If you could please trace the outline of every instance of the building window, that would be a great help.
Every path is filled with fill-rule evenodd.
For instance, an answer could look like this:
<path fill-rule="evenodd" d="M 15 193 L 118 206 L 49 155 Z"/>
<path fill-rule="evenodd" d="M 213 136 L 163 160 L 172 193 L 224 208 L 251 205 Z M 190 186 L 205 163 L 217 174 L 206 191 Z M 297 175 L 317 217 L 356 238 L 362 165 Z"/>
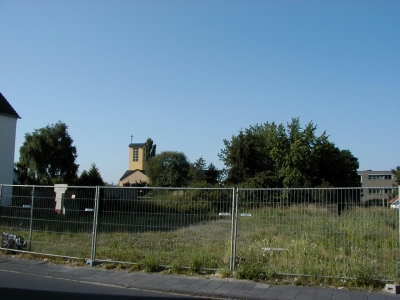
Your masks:
<path fill-rule="evenodd" d="M 133 161 L 139 161 L 139 148 L 133 148 Z"/>
<path fill-rule="evenodd" d="M 392 180 L 392 175 L 375 174 L 369 174 L 368 176 L 368 180 Z"/>
<path fill-rule="evenodd" d="M 379 188 L 370 188 L 369 190 L 369 194 L 388 194 L 390 192 L 389 189 Z"/>

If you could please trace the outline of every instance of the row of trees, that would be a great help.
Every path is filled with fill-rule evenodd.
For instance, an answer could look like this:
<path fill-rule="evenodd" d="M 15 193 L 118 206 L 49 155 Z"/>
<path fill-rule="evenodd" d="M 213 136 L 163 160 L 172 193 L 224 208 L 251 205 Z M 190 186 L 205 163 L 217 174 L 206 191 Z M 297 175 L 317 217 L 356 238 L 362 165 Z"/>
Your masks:
<path fill-rule="evenodd" d="M 225 149 L 221 150 L 219 156 L 227 168 L 227 174 L 226 183 L 233 185 L 242 184 L 249 187 L 316 187 L 320 186 L 345 187 L 356 187 L 361 184 L 357 172 L 359 165 L 358 160 L 347 150 L 341 150 L 328 140 L 328 135 L 324 131 L 320 136 L 316 136 L 316 127 L 311 121 L 302 129 L 299 119 L 295 117 L 286 127 L 282 124 L 268 123 L 252 126 L 240 132 L 237 136 L 233 136 L 231 140 L 224 140 Z"/>
<path fill-rule="evenodd" d="M 18 175 L 18 184 L 27 184 L 50 185 L 58 183 L 67 183 L 71 185 L 84 186 L 102 186 L 106 185 L 102 178 L 99 170 L 95 164 L 92 164 L 91 168 L 82 172 L 79 177 L 77 175 L 79 166 L 76 162 L 77 154 L 77 149 L 73 144 L 73 140 L 68 131 L 68 126 L 64 123 L 60 121 L 55 124 L 49 125 L 26 134 L 24 142 L 20 149 L 20 159 L 15 165 Z M 206 168 L 206 162 L 202 157 L 192 164 L 190 164 L 184 153 L 169 151 L 156 155 L 156 146 L 151 138 L 148 138 L 145 143 L 145 149 L 144 154 L 149 176 L 153 186 L 186 186 L 190 184 L 217 184 L 220 180 L 220 172 L 212 163 Z"/>
<path fill-rule="evenodd" d="M 252 126 L 240 132 L 229 140 L 224 140 L 225 148 L 218 154 L 226 169 L 218 170 L 211 163 L 206 169 L 206 163 L 202 157 L 190 165 L 183 153 L 175 152 L 164 152 L 149 160 L 147 172 L 152 184 L 159 186 L 181 186 L 201 184 L 222 184 L 230 186 L 238 185 L 251 188 L 272 187 L 356 187 L 361 185 L 357 171 L 359 165 L 358 160 L 347 150 L 341 150 L 328 140 L 328 136 L 324 131 L 320 136 L 316 136 L 316 127 L 311 121 L 302 129 L 299 118 L 294 118 L 286 127 L 282 124 L 268 123 Z"/>
<path fill-rule="evenodd" d="M 294 118 L 287 125 L 271 123 L 251 126 L 230 139 L 224 141 L 225 148 L 217 155 L 226 167 L 220 171 L 211 163 L 209 164 L 201 157 L 191 164 L 183 152 L 167 151 L 156 154 L 156 146 L 150 138 L 145 142 L 145 150 L 146 170 L 151 186 L 168 187 L 180 187 L 184 186 L 201 187 L 226 185 L 224 186 L 263 187 L 356 187 L 360 185 L 357 170 L 359 166 L 358 159 L 354 157 L 349 150 L 340 150 L 333 142 L 329 141 L 329 136 L 324 132 L 320 135 L 316 136 L 316 127 L 311 121 L 302 129 L 299 118 Z M 76 185 L 101 185 L 105 184 L 95 164 L 77 176 L 79 165 L 76 164 L 77 152 L 72 139 L 68 132 L 68 127 L 64 122 L 59 122 L 34 131 L 25 135 L 25 141 L 20 149 L 20 158 L 16 165 L 20 184 L 38 184 L 45 185 L 65 182 Z M 393 172 L 399 181 L 400 166 Z"/>
<path fill-rule="evenodd" d="M 221 180 L 221 171 L 219 170 L 211 163 L 207 166 L 206 161 L 201 157 L 191 164 L 183 152 L 165 151 L 147 161 L 146 173 L 150 180 L 151 185 L 161 187 L 203 186 L 210 186 L 219 184 Z"/>

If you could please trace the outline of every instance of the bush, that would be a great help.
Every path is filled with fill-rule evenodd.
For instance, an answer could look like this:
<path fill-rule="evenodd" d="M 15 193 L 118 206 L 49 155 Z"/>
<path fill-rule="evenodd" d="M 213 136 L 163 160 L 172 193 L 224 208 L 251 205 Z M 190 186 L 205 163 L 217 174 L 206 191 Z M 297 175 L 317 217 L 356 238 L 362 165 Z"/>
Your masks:
<path fill-rule="evenodd" d="M 270 277 L 267 273 L 267 271 L 263 265 L 263 263 L 260 259 L 260 261 L 253 261 L 240 263 L 237 269 L 235 276 L 238 279 L 244 279 L 257 281 L 260 280 L 266 280 Z"/>
<path fill-rule="evenodd" d="M 354 284 L 359 287 L 369 287 L 374 288 L 383 287 L 383 282 L 378 279 L 380 279 L 378 274 L 376 274 L 376 269 L 372 266 L 368 266 L 364 264 L 362 264 L 354 270 L 355 279 L 353 281 Z"/>

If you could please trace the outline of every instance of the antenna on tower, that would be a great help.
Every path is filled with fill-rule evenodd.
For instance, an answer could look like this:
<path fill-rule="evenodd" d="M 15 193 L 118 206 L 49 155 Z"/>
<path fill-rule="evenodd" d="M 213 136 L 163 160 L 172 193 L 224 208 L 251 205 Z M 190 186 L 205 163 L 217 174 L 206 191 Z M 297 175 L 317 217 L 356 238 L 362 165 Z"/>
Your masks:
<path fill-rule="evenodd" d="M 133 135 L 131 135 L 131 145 L 133 141 Z"/>

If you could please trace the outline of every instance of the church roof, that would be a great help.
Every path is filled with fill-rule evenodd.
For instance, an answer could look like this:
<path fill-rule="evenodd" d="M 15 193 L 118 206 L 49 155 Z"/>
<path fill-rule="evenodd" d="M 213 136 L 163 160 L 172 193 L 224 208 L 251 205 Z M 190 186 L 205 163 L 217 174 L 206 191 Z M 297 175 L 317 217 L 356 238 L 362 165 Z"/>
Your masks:
<path fill-rule="evenodd" d="M 137 170 L 127 170 L 120 179 L 121 182 L 124 178 L 125 178 L 136 172 L 140 172 L 144 174 L 145 176 L 145 171 L 136 169 Z"/>

